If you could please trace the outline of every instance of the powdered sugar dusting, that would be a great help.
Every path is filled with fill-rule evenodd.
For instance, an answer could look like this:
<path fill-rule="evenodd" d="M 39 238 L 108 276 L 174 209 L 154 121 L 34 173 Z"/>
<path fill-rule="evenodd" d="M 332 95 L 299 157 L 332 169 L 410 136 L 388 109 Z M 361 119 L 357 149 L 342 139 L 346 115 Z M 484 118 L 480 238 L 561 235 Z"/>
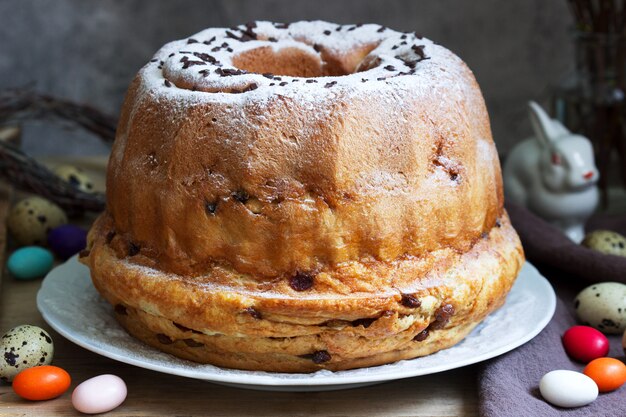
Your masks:
<path fill-rule="evenodd" d="M 339 94 L 351 94 L 368 91 L 407 89 L 430 86 L 435 79 L 437 83 L 454 84 L 456 76 L 455 71 L 461 61 L 446 49 L 414 34 L 398 32 L 375 24 L 353 25 L 338 25 L 322 21 L 299 22 L 286 25 L 262 21 L 230 28 L 217 28 L 207 29 L 188 38 L 166 44 L 141 71 L 144 91 L 160 97 L 188 104 L 195 102 L 261 102 L 278 94 L 296 99 L 300 102 L 328 100 Z M 233 57 L 243 52 L 262 47 L 270 47 L 276 51 L 286 48 L 296 48 L 321 59 L 320 49 L 337 53 L 346 52 L 363 45 L 376 45 L 352 74 L 311 78 L 284 76 L 278 77 L 242 71 L 233 65 Z M 449 68 L 445 73 L 439 68 Z"/>

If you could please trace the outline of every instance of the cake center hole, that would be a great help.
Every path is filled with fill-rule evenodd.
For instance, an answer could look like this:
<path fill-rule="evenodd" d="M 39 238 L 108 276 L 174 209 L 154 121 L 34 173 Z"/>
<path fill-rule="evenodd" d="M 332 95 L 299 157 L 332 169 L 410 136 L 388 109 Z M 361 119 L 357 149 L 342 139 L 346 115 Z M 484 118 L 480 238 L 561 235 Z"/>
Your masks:
<path fill-rule="evenodd" d="M 235 67 L 250 72 L 262 74 L 269 73 L 279 76 L 287 76 L 307 78 L 326 76 L 339 76 L 353 74 L 361 62 L 376 45 L 362 45 L 340 54 L 336 52 L 332 53 L 323 47 L 317 46 L 318 54 L 310 52 L 304 49 L 293 47 L 285 47 L 277 50 L 269 46 L 264 46 L 239 53 L 233 57 L 232 62 Z"/>

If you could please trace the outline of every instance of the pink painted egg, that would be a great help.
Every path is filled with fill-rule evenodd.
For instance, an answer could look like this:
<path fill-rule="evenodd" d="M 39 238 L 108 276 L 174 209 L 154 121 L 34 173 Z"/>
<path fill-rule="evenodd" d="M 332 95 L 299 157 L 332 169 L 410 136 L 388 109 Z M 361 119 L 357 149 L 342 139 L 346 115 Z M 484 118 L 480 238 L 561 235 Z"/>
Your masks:
<path fill-rule="evenodd" d="M 123 380 L 115 375 L 105 374 L 87 380 L 83 382 L 75 388 L 72 394 L 72 403 L 75 409 L 86 414 L 96 414 L 110 411 L 122 404 L 127 395 L 127 387 Z"/>

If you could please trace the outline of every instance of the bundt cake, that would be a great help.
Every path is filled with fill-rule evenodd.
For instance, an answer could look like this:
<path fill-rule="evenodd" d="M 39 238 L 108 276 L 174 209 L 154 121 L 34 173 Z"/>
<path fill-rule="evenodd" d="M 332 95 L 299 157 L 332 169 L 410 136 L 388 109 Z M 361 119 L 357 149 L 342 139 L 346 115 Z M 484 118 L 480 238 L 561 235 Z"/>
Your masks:
<path fill-rule="evenodd" d="M 482 95 L 470 69 L 450 51 L 414 33 L 402 33 L 374 24 L 340 25 L 318 21 L 287 24 L 255 22 L 228 29 L 207 29 L 189 38 L 167 44 L 139 72 L 127 92 L 108 168 L 106 211 L 94 222 L 82 261 L 89 266 L 95 287 L 114 307 L 114 314 L 130 334 L 157 348 L 183 358 L 230 368 L 287 372 L 347 369 L 377 365 L 429 354 L 458 343 L 490 312 L 502 305 L 524 260 L 521 245 L 504 209 L 500 168 Z"/>

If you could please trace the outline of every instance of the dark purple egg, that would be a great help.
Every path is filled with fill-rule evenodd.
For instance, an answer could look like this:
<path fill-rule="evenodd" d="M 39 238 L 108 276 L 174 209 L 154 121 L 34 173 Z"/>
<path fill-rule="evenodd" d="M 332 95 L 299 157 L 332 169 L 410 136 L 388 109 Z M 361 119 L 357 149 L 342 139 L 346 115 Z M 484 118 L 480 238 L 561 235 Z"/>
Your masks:
<path fill-rule="evenodd" d="M 83 229 L 74 225 L 69 224 L 57 227 L 51 230 L 48 234 L 48 244 L 51 250 L 61 259 L 67 259 L 79 252 L 86 247 L 86 240 L 87 232 Z"/>

